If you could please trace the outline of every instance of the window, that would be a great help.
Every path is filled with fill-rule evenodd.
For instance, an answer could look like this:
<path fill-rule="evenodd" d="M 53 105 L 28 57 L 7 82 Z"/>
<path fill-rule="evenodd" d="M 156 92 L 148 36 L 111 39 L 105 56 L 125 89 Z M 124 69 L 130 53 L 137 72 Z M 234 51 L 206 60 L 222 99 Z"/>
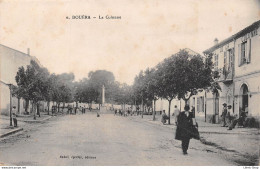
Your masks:
<path fill-rule="evenodd" d="M 233 48 L 229 50 L 228 51 L 228 70 L 231 71 L 232 70 L 233 62 L 233 58 L 234 48 Z"/>
<path fill-rule="evenodd" d="M 224 54 L 224 69 L 227 70 L 227 52 L 229 51 L 225 51 Z"/>
<path fill-rule="evenodd" d="M 245 42 L 241 44 L 241 65 L 245 63 L 246 63 L 246 50 L 247 42 Z"/>
<path fill-rule="evenodd" d="M 214 55 L 214 69 L 218 69 L 218 55 L 216 55 L 218 54 Z"/>
<path fill-rule="evenodd" d="M 249 64 L 251 59 L 251 39 L 247 39 L 247 41 L 245 41 L 238 46 L 239 54 L 240 55 L 239 58 L 239 66 L 240 66 L 244 64 Z"/>
<path fill-rule="evenodd" d="M 251 37 L 258 35 L 257 34 L 257 29 L 253 30 L 251 33 Z"/>

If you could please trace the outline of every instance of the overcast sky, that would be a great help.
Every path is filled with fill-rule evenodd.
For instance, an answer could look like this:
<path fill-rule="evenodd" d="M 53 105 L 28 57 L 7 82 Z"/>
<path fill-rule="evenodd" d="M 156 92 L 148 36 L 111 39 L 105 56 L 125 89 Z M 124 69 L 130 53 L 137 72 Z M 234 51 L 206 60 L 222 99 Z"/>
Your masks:
<path fill-rule="evenodd" d="M 260 19 L 260 4 L 259 0 L 178 0 L 166 0 L 162 1 L 156 0 L 103 0 L 96 2 L 96 0 L 58 0 L 54 1 L 48 0 L 30 0 L 8 1 L 2 0 L 0 4 L 0 43 L 7 46 L 26 53 L 29 47 L 31 51 L 31 54 L 37 57 L 43 66 L 48 68 L 51 73 L 73 72 L 78 80 L 87 76 L 89 71 L 93 71 L 99 69 L 105 69 L 114 73 L 117 81 L 124 82 L 131 84 L 141 69 L 154 66 L 165 58 L 177 52 L 183 48 L 189 48 L 200 53 L 213 45 L 213 40 L 217 37 L 220 41 L 230 36 L 256 21 Z M 78 20 L 66 19 L 66 15 L 70 17 L 73 15 L 106 16 L 106 15 L 121 16 L 121 20 L 106 20 L 92 19 Z"/>

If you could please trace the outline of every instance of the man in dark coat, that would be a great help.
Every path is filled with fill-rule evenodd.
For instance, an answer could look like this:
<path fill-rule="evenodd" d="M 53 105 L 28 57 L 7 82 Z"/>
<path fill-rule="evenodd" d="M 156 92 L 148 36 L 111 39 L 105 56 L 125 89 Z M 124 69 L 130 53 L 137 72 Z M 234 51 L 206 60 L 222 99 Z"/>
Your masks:
<path fill-rule="evenodd" d="M 190 140 L 192 136 L 192 119 L 193 115 L 191 111 L 190 113 L 189 110 L 190 109 L 189 105 L 185 105 L 184 110 L 186 111 L 181 112 L 178 117 L 177 120 L 177 124 L 176 135 L 175 139 L 183 141 L 182 142 L 182 146 L 183 154 L 186 156 L 189 145 Z"/>

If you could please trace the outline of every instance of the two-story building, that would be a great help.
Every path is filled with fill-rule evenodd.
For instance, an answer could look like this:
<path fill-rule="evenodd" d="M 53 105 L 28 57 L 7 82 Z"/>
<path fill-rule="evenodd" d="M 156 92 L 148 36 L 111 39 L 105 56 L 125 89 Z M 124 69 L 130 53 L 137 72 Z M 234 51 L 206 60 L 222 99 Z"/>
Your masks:
<path fill-rule="evenodd" d="M 218 39 L 215 39 L 215 45 L 208 49 L 203 52 L 206 55 L 213 54 L 213 58 L 214 70 L 219 72 L 219 78 L 215 80 L 217 80 L 222 90 L 213 94 L 210 92 L 205 93 L 206 98 L 204 103 L 206 109 L 205 116 L 208 121 L 212 121 L 217 123 L 220 122 L 220 116 L 223 108 L 222 104 L 225 103 L 232 106 L 232 111 L 236 113 L 241 113 L 242 111 L 246 111 L 249 117 L 253 117 L 259 120 L 260 106 L 259 102 L 260 98 L 260 29 L 260 21 L 258 21 L 242 30 L 228 38 L 218 43 Z"/>

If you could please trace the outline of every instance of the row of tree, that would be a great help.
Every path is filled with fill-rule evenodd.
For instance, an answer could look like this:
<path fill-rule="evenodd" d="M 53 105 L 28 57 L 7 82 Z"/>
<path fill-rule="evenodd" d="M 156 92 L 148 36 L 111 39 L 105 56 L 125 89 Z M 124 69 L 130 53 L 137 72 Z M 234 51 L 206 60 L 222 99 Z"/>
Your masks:
<path fill-rule="evenodd" d="M 25 110 L 28 114 L 29 102 L 30 100 L 32 103 L 32 110 L 34 113 L 34 117 L 36 120 L 36 111 L 40 117 L 39 104 L 40 101 L 46 101 L 48 105 L 48 114 L 50 110 L 50 102 L 52 101 L 57 103 L 58 109 L 61 103 L 71 102 L 73 99 L 74 83 L 73 85 L 74 78 L 74 74 L 71 73 L 69 74 L 66 73 L 58 75 L 54 74 L 50 74 L 46 68 L 39 66 L 33 59 L 26 69 L 24 67 L 20 67 L 15 78 L 17 85 L 13 90 L 13 94 L 17 96 L 18 99 L 22 98 L 26 100 Z"/>
<path fill-rule="evenodd" d="M 104 84 L 106 91 L 106 102 L 114 104 L 124 104 L 129 103 L 129 98 L 131 87 L 126 84 L 121 84 L 115 80 L 113 73 L 105 70 L 92 71 L 88 74 L 88 78 L 85 78 L 77 82 L 76 81 L 73 73 L 54 74 L 50 74 L 46 68 L 39 66 L 36 62 L 32 60 L 30 64 L 26 67 L 20 67 L 15 78 L 18 86 L 13 88 L 13 93 L 18 99 L 23 98 L 26 102 L 25 111 L 29 113 L 28 110 L 30 100 L 32 104 L 32 112 L 34 113 L 34 117 L 36 120 L 36 114 L 40 115 L 39 106 L 41 101 L 47 101 L 48 113 L 50 112 L 50 102 L 52 101 L 57 104 L 58 113 L 60 110 L 60 105 L 63 104 L 62 108 L 64 108 L 64 104 L 74 102 L 88 103 L 90 107 L 93 102 L 101 104 L 101 89 Z"/>
<path fill-rule="evenodd" d="M 169 101 L 169 107 L 168 114 L 170 118 L 170 111 L 171 103 L 174 98 L 185 100 L 186 103 L 192 95 L 196 94 L 203 89 L 209 90 L 210 89 L 214 92 L 220 89 L 219 85 L 215 82 L 216 72 L 212 71 L 212 60 L 211 55 L 204 57 L 194 54 L 190 54 L 185 50 L 181 50 L 177 54 L 165 59 L 153 68 L 148 68 L 144 71 L 142 71 L 135 77 L 133 85 L 121 84 L 115 80 L 113 73 L 105 70 L 90 71 L 88 77 L 76 82 L 75 81 L 73 73 L 54 74 L 50 74 L 47 69 L 38 65 L 35 61 L 31 61 L 31 64 L 26 67 L 28 68 L 20 67 L 16 76 L 17 87 L 15 88 L 14 93 L 18 98 L 22 98 L 26 100 L 26 112 L 27 112 L 29 100 L 32 102 L 33 112 L 36 111 L 40 101 L 46 101 L 48 105 L 48 113 L 49 111 L 49 106 L 51 101 L 56 102 L 59 111 L 60 104 L 63 104 L 63 108 L 65 103 L 76 102 L 88 103 L 90 108 L 93 102 L 101 104 L 101 99 L 102 87 L 104 84 L 106 90 L 105 94 L 107 103 L 124 105 L 128 104 L 137 106 L 142 105 L 142 111 L 146 110 L 153 109 L 153 119 L 155 119 L 155 105 L 157 99 L 163 98 Z M 152 107 L 152 102 L 154 102 L 154 107 Z"/>
<path fill-rule="evenodd" d="M 191 96 L 195 95 L 203 89 L 206 90 L 211 90 L 214 94 L 217 90 L 221 90 L 219 85 L 214 79 L 216 78 L 216 74 L 213 70 L 212 59 L 212 55 L 204 57 L 195 54 L 191 54 L 185 50 L 180 50 L 179 52 L 164 60 L 153 68 L 148 68 L 144 71 L 141 71 L 136 77 L 133 86 L 133 90 L 136 103 L 143 105 L 143 109 L 145 111 L 144 106 L 151 107 L 152 101 L 154 102 L 153 115 L 153 119 L 155 119 L 155 105 L 157 99 L 162 98 L 168 100 L 169 104 L 168 115 L 170 118 L 170 109 L 172 100 L 176 98 L 179 99 L 183 99 L 187 105 L 187 103 Z M 168 122 L 170 123 L 170 119 Z"/>

